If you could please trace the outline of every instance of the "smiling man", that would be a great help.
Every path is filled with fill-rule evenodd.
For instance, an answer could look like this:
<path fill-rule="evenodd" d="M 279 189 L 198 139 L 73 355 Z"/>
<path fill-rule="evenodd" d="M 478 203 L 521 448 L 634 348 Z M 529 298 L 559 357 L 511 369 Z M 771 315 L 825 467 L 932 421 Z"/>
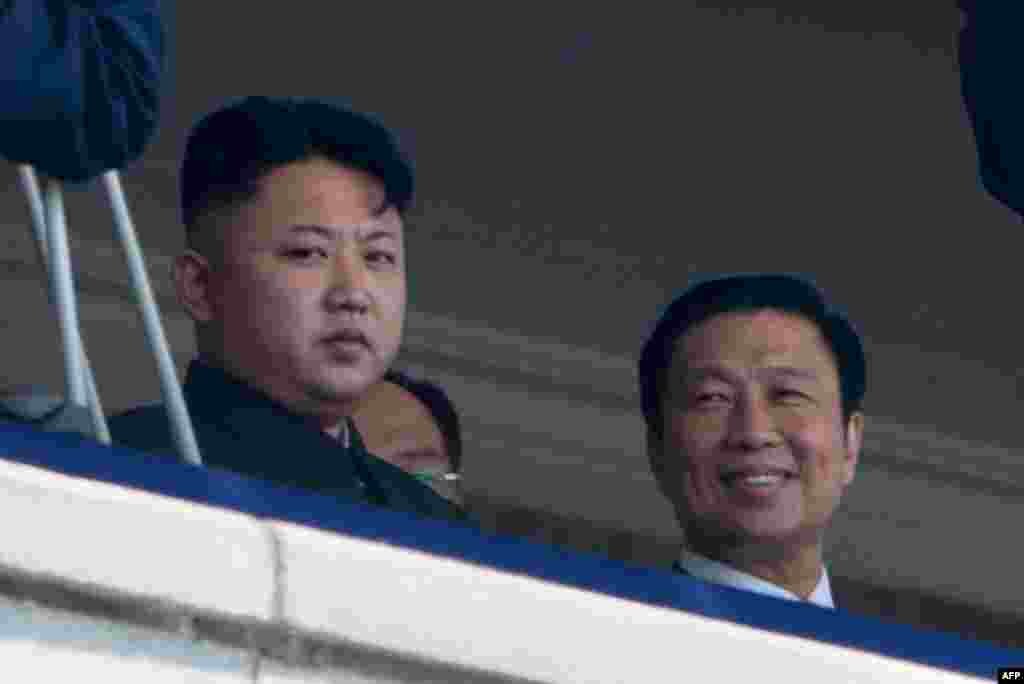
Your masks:
<path fill-rule="evenodd" d="M 861 408 L 866 382 L 866 363 L 860 338 L 845 317 L 828 306 L 815 286 L 789 275 L 764 274 L 732 276 L 702 282 L 683 293 L 666 309 L 643 348 L 638 367 L 651 466 L 661 491 L 672 502 L 686 539 L 676 568 L 701 579 L 767 595 L 835 607 L 822 554 L 824 535 L 845 489 L 853 480 L 861 447 L 864 419 Z"/>
<path fill-rule="evenodd" d="M 174 266 L 178 296 L 195 323 L 199 356 L 189 368 L 184 391 L 205 464 L 291 486 L 435 517 L 458 518 L 456 509 L 415 478 L 383 460 L 370 458 L 350 417 L 358 401 L 389 367 L 400 346 L 406 302 L 406 281 L 403 215 L 411 200 L 414 176 L 388 131 L 369 117 L 321 102 L 250 97 L 209 115 L 196 126 L 188 141 L 181 176 L 181 199 L 188 246 Z M 153 452 L 170 452 L 172 443 L 162 407 L 143 407 L 114 418 L 110 426 L 117 442 Z"/>

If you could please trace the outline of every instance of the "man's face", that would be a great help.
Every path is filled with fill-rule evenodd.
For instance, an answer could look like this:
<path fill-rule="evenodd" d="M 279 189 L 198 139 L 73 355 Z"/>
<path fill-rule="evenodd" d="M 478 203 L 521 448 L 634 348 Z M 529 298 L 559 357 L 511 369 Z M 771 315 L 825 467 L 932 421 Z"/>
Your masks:
<path fill-rule="evenodd" d="M 360 401 L 353 414 L 353 419 L 370 453 L 408 472 L 429 477 L 426 482 L 442 496 L 459 503 L 460 498 L 457 487 L 444 481 L 441 476 L 452 471 L 452 466 L 443 435 L 437 423 L 427 407 L 411 393 L 396 384 L 382 380 L 374 385 Z"/>
<path fill-rule="evenodd" d="M 381 375 L 394 358 L 400 344 L 406 297 L 402 220 L 394 208 L 385 205 L 384 187 L 373 177 L 318 157 L 277 168 L 261 180 L 261 191 L 215 228 L 220 231 L 220 255 L 204 258 L 193 255 L 191 282 L 187 273 L 187 255 L 179 264 L 179 286 L 184 279 L 184 299 L 194 318 L 200 323 L 206 346 L 228 370 L 298 412 L 336 419 L 347 414 L 353 402 Z"/>
<path fill-rule="evenodd" d="M 855 414 L 846 426 L 842 417 L 839 379 L 836 364 L 816 325 L 806 319 L 772 310 L 717 315 L 690 330 L 678 341 L 667 377 L 664 404 L 664 441 L 653 444 L 663 468 L 658 478 L 663 490 L 671 498 L 688 533 L 728 546 L 752 542 L 818 544 L 846 486 L 852 481 L 860 447 L 863 416 Z"/>

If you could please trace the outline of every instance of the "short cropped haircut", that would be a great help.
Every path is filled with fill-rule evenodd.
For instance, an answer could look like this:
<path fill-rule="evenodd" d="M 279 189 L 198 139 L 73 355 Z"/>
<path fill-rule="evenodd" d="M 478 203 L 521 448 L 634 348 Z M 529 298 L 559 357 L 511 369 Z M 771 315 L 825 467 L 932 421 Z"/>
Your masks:
<path fill-rule="evenodd" d="M 403 372 L 392 369 L 386 372 L 383 379 L 404 389 L 425 405 L 441 431 L 450 463 L 453 472 L 459 472 L 461 466 L 462 446 L 460 423 L 455 406 L 441 386 L 426 379 L 415 379 Z"/>
<path fill-rule="evenodd" d="M 404 215 L 412 200 L 414 185 L 413 169 L 390 131 L 370 116 L 322 101 L 252 96 L 233 103 L 206 116 L 195 125 L 188 138 L 180 176 L 180 203 L 189 244 L 193 246 L 199 219 L 208 213 L 231 208 L 258 195 L 261 179 L 276 168 L 320 155 L 342 166 L 369 173 L 383 184 L 388 204 Z"/>
<path fill-rule="evenodd" d="M 660 439 L 663 435 L 663 401 L 666 379 L 677 341 L 691 329 L 717 315 L 770 309 L 802 317 L 818 328 L 833 356 L 838 372 L 844 421 L 861 409 L 866 388 L 866 358 L 860 337 L 845 315 L 827 303 L 821 291 L 808 281 L 792 275 L 767 273 L 733 275 L 706 280 L 691 286 L 670 303 L 659 318 L 642 348 L 638 366 L 638 372 L 643 415 L 649 429 Z"/>

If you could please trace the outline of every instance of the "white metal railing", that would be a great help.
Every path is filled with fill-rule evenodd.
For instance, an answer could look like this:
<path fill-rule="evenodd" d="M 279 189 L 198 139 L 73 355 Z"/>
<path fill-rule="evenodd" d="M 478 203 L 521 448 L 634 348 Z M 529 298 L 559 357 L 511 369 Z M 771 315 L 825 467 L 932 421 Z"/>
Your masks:
<path fill-rule="evenodd" d="M 88 407 L 96 436 L 106 444 L 110 438 L 95 380 L 82 340 L 69 244 L 62 182 L 50 178 L 43 193 L 32 167 L 21 164 L 18 168 L 19 180 L 28 202 L 39 259 L 49 276 L 50 296 L 56 309 L 61 337 L 65 372 L 65 400 Z M 176 446 L 184 461 L 201 464 L 200 453 L 150 284 L 135 230 L 117 171 L 107 171 L 102 176 L 102 185 L 113 212 L 116 234 L 126 256 L 133 290 L 142 315 L 148 345 L 156 360 L 162 392 Z"/>
<path fill-rule="evenodd" d="M 392 545 L 256 517 L 106 483 L 72 477 L 28 465 L 0 460 L 0 516 L 6 520 L 33 522 L 7 526 L 0 550 L 0 569 L 7 574 L 40 577 L 129 599 L 142 599 L 246 625 L 261 624 L 325 638 L 407 662 L 440 663 L 460 671 L 481 673 L 482 681 L 505 677 L 542 682 L 621 682 L 736 681 L 965 682 L 975 678 L 898 659 L 606 595 Z M 55 668 L 82 668 L 82 672 L 135 672 L 130 663 L 61 651 L 59 658 L 39 662 L 35 672 L 64 672 Z M 31 663 L 43 651 L 0 641 L 4 663 Z"/>

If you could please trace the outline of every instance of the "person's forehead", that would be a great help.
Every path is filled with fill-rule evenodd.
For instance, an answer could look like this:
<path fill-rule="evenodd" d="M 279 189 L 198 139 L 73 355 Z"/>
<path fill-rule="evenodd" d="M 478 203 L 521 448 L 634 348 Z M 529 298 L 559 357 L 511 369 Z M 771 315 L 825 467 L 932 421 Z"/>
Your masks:
<path fill-rule="evenodd" d="M 349 186 L 352 191 L 345 196 L 364 203 L 364 208 L 372 210 L 379 209 L 386 199 L 386 189 L 384 183 L 377 177 L 369 172 L 339 163 L 321 156 L 315 156 L 276 167 L 261 178 L 260 183 L 263 194 L 277 194 L 277 199 L 296 198 L 302 196 L 309 198 L 337 198 L 339 185 Z"/>
<path fill-rule="evenodd" d="M 713 368 L 718 365 L 770 366 L 776 364 L 789 368 L 834 368 L 835 364 L 829 347 L 819 327 L 812 321 L 801 315 L 772 309 L 759 309 L 752 311 L 729 312 L 715 315 L 688 330 L 676 340 L 672 357 L 673 371 L 685 373 L 694 369 Z"/>
<path fill-rule="evenodd" d="M 233 215 L 232 235 L 242 240 L 284 236 L 296 226 L 319 227 L 332 236 L 354 238 L 386 232 L 401 240 L 404 222 L 395 208 L 387 206 L 387 194 L 383 183 L 373 175 L 321 158 L 314 158 L 284 165 L 273 170 L 258 181 L 258 190 L 255 196 L 244 202 Z"/>
<path fill-rule="evenodd" d="M 413 394 L 392 382 L 380 381 L 371 387 L 360 402 L 356 410 L 356 417 L 360 422 L 360 428 L 367 434 L 384 438 L 409 431 L 434 429 L 439 433 L 439 429 L 429 409 Z"/>

